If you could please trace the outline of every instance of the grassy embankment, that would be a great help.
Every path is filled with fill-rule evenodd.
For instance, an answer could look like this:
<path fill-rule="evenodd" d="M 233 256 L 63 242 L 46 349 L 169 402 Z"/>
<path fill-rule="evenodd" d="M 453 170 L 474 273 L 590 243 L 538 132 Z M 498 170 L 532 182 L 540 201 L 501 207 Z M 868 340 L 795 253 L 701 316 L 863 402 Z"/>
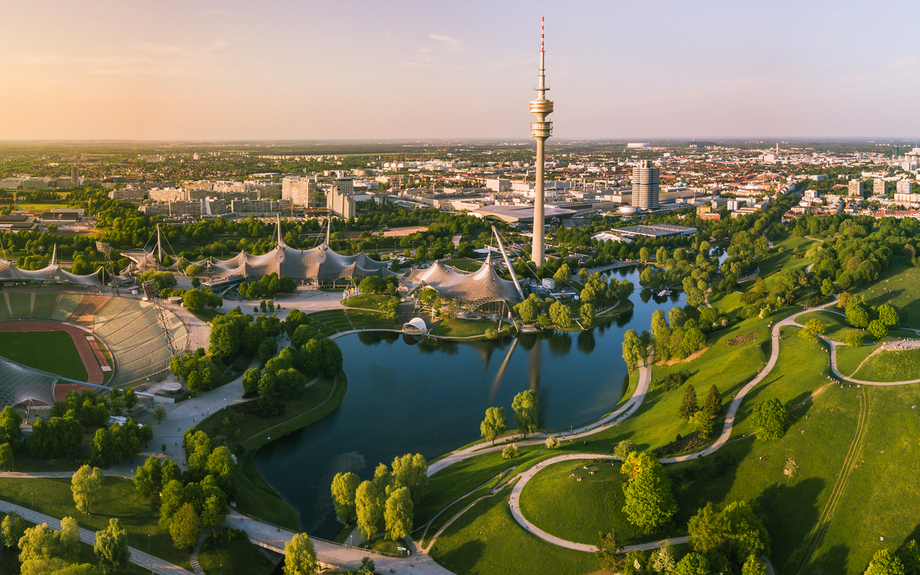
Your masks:
<path fill-rule="evenodd" d="M 201 422 L 198 427 L 212 436 L 223 435 L 230 437 L 237 437 L 244 451 L 240 458 L 235 474 L 237 493 L 236 506 L 242 513 L 294 530 L 300 529 L 296 514 L 260 476 L 254 465 L 254 458 L 257 451 L 272 438 L 277 439 L 321 419 L 338 407 L 345 395 L 347 388 L 345 375 L 341 373 L 333 380 L 322 378 L 315 384 L 307 388 L 302 396 L 286 401 L 286 412 L 279 417 L 265 418 L 237 413 L 233 406 L 221 409 Z"/>
<path fill-rule="evenodd" d="M 275 565 L 262 553 L 260 549 L 247 539 L 243 539 L 220 544 L 200 552 L 199 557 L 199 565 L 207 575 L 267 575 L 273 572 Z"/>

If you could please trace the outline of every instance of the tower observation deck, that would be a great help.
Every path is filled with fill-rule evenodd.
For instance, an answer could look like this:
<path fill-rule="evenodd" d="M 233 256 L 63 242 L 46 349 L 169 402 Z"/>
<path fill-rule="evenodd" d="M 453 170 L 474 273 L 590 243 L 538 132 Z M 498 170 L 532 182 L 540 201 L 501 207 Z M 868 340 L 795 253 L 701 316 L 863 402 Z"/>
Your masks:
<path fill-rule="evenodd" d="M 541 37 L 539 83 L 535 89 L 538 93 L 538 97 L 530 102 L 530 111 L 539 119 L 531 123 L 531 134 L 537 144 L 533 231 L 532 262 L 539 266 L 545 264 L 544 211 L 544 142 L 552 134 L 552 122 L 547 120 L 547 116 L 553 112 L 554 107 L 552 101 L 546 98 L 546 91 L 550 89 L 545 86 L 545 61 L 543 20 L 541 17 Z"/>

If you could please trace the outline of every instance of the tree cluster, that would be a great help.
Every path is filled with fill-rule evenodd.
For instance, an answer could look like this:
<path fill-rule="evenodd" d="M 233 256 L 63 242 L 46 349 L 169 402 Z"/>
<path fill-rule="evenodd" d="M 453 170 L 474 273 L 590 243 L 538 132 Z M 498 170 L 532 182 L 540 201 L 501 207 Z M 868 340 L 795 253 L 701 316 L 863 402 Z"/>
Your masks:
<path fill-rule="evenodd" d="M 771 539 L 761 519 L 747 502 L 732 502 L 721 510 L 709 502 L 689 520 L 688 529 L 693 550 L 701 559 L 694 559 L 700 563 L 704 560 L 712 571 L 748 573 L 745 566 L 759 564 L 761 556 L 769 555 L 771 547 Z"/>
<path fill-rule="evenodd" d="M 146 445 L 153 437 L 153 432 L 151 427 L 147 425 L 138 425 L 133 419 L 129 419 L 123 424 L 115 423 L 108 428 L 104 427 L 97 429 L 92 441 L 90 461 L 95 465 L 105 468 L 137 456 L 141 451 L 140 446 L 142 442 Z"/>
<path fill-rule="evenodd" d="M 293 293 L 296 289 L 297 285 L 295 279 L 288 277 L 279 277 L 275 272 L 264 276 L 253 282 L 239 284 L 238 290 L 241 296 L 248 299 L 273 298 L 280 293 Z"/>
<path fill-rule="evenodd" d="M 197 312 L 206 308 L 215 309 L 221 306 L 223 302 L 222 298 L 208 290 L 190 289 L 183 292 L 182 297 L 184 306 L 191 312 Z"/>
<path fill-rule="evenodd" d="M 659 309 L 653 313 L 651 321 L 651 330 L 656 358 L 661 361 L 666 361 L 672 359 L 684 359 L 704 347 L 706 342 L 706 337 L 702 330 L 697 327 L 697 322 L 693 319 L 688 317 L 686 312 L 681 308 L 676 307 L 671 309 L 666 320 L 664 311 Z"/>
<path fill-rule="evenodd" d="M 190 391 L 195 392 L 207 391 L 213 388 L 217 380 L 219 372 L 211 357 L 207 354 L 203 348 L 198 348 L 196 351 L 174 356 L 170 362 L 171 371 L 186 382 Z"/>
<path fill-rule="evenodd" d="M 883 549 L 876 552 L 868 566 L 865 575 L 920 575 L 920 545 L 913 539 L 908 541 L 899 549 L 893 552 L 888 549 Z"/>
<path fill-rule="evenodd" d="M 427 462 L 421 454 L 407 455 L 395 457 L 390 470 L 384 463 L 375 468 L 374 479 L 361 482 L 354 473 L 338 473 L 333 479 L 331 489 L 337 520 L 346 525 L 355 523 L 366 537 L 371 537 L 383 527 L 387 537 L 392 540 L 401 539 L 410 533 L 413 527 L 414 509 L 423 499 L 427 482 Z"/>
<path fill-rule="evenodd" d="M 630 452 L 620 470 L 629 477 L 628 483 L 624 485 L 625 499 L 623 511 L 630 523 L 647 533 L 651 533 L 667 525 L 679 508 L 673 496 L 670 479 L 659 461 L 647 453 Z"/>

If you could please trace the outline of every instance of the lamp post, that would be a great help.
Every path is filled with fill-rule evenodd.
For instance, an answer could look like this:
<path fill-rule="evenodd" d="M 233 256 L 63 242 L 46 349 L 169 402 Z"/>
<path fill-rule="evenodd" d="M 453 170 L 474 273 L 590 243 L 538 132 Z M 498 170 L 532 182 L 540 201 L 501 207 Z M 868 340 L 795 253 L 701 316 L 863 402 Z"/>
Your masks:
<path fill-rule="evenodd" d="M 30 494 L 31 496 L 32 508 L 34 511 L 34 492 L 31 492 Z"/>
<path fill-rule="evenodd" d="M 148 542 L 148 555 L 150 552 L 150 534 L 147 534 Z"/>

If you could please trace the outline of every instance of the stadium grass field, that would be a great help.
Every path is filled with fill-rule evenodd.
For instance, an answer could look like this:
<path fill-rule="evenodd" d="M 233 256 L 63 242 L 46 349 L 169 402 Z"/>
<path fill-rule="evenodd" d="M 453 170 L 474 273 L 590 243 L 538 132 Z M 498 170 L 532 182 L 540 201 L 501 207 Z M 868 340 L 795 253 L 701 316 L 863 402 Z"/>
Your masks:
<path fill-rule="evenodd" d="M 60 331 L 48 332 L 0 332 L 0 355 L 19 364 L 53 373 L 70 379 L 87 382 L 87 374 L 70 334 Z"/>

